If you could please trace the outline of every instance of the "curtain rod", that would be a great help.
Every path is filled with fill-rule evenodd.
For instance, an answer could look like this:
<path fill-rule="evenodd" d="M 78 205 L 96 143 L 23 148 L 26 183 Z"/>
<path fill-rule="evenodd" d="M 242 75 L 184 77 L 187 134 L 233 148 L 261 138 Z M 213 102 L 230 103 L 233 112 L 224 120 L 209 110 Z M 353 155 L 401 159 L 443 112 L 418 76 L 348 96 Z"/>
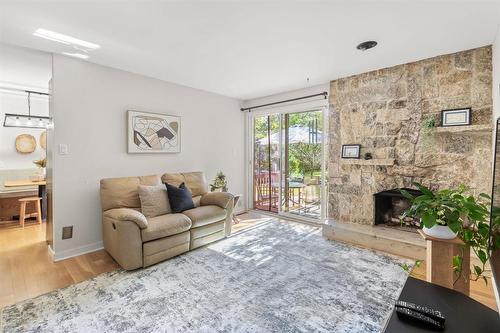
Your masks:
<path fill-rule="evenodd" d="M 242 108 L 239 110 L 244 111 L 250 111 L 254 109 L 280 104 L 299 100 L 306 99 L 319 96 L 324 96 L 325 100 L 326 99 L 328 94 L 326 91 L 321 93 L 305 96 L 290 99 L 276 102 L 259 105 L 251 107 Z"/>

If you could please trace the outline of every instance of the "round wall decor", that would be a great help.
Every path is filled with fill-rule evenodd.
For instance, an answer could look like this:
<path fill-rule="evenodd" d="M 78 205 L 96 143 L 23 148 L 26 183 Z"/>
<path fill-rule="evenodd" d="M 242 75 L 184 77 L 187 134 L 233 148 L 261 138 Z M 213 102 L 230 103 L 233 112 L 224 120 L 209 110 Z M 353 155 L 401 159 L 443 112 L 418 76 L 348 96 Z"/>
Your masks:
<path fill-rule="evenodd" d="M 41 148 L 46 149 L 46 138 L 47 132 L 45 131 L 41 133 L 39 140 L 39 144 Z"/>
<path fill-rule="evenodd" d="M 36 148 L 36 140 L 32 135 L 26 134 L 22 134 L 18 136 L 17 135 L 15 142 L 16 149 L 19 153 L 28 154 L 34 152 Z"/>

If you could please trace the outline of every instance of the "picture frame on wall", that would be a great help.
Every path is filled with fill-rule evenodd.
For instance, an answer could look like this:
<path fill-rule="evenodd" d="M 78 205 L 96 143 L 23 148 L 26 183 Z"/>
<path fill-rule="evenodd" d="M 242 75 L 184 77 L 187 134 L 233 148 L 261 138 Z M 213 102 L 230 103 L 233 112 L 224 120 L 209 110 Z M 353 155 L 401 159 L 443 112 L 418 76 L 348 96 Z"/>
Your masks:
<path fill-rule="evenodd" d="M 445 127 L 454 126 L 464 126 L 471 125 L 472 116 L 472 112 L 471 108 L 461 108 L 459 109 L 450 109 L 441 111 L 441 126 Z"/>
<path fill-rule="evenodd" d="M 344 159 L 359 159 L 360 157 L 360 153 L 361 145 L 359 144 L 344 144 L 346 145 L 342 145 L 342 152 L 341 157 Z"/>
<path fill-rule="evenodd" d="M 127 116 L 128 122 L 127 126 L 128 148 L 128 153 L 134 154 L 137 153 L 179 153 L 181 150 L 181 117 L 173 115 L 138 111 L 132 110 L 127 110 Z"/>

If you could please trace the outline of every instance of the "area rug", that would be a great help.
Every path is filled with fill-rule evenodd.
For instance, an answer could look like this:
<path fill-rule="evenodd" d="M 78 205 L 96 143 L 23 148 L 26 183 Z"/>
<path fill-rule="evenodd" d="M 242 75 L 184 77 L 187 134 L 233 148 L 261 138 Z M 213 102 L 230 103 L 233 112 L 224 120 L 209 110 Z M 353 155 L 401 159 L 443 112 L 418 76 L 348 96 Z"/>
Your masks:
<path fill-rule="evenodd" d="M 407 274 L 401 267 L 402 263 L 412 264 L 406 260 L 323 239 L 318 228 L 295 223 L 285 223 L 272 220 L 255 228 L 148 268 L 130 272 L 120 270 L 4 308 L 0 317 L 4 332 L 364 332 L 380 332 L 407 278 Z"/>

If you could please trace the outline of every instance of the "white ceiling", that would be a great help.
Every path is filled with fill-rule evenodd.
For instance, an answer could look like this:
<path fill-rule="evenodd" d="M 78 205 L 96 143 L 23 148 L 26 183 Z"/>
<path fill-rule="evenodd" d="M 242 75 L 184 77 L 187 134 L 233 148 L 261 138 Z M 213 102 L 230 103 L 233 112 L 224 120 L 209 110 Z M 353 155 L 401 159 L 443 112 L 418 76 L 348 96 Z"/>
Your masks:
<path fill-rule="evenodd" d="M 500 1 L 438 1 L 407 0 L 337 1 L 310 2 L 302 1 L 181 1 L 36 1 L 4 1 L 0 2 L 0 41 L 51 52 L 72 52 L 69 47 L 33 36 L 32 32 L 39 28 L 44 28 L 102 45 L 100 49 L 91 52 L 89 61 L 240 99 L 248 99 L 327 82 L 336 78 L 452 52 L 492 44 L 500 22 Z M 358 43 L 372 38 L 380 43 L 377 48 L 364 52 L 354 49 Z"/>

